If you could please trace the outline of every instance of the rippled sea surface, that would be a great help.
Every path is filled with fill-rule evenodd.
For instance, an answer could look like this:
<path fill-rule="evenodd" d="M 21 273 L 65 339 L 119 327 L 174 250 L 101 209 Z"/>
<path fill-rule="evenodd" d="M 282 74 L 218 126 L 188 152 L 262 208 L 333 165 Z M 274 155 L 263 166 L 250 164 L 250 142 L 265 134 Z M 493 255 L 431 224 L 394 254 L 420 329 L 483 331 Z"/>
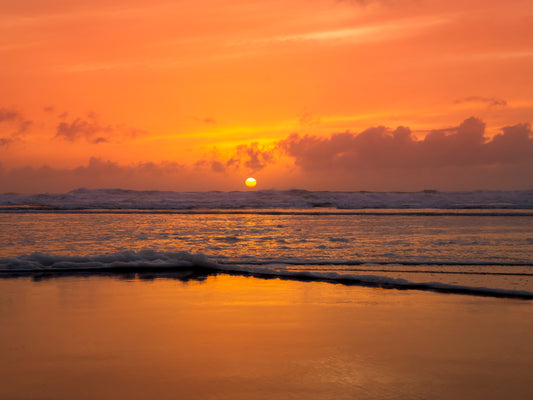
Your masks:
<path fill-rule="evenodd" d="M 111 212 L 73 213 L 0 213 L 0 257 L 12 257 L 39 252 L 54 255 L 93 255 L 142 250 L 202 252 L 216 262 L 305 271 L 333 271 L 352 274 L 379 275 L 405 279 L 415 282 L 438 282 L 462 285 L 533 291 L 533 216 L 529 214 L 512 215 L 488 213 L 480 215 L 458 211 L 419 213 L 408 210 L 375 210 L 371 213 L 344 212 L 333 209 L 321 209 L 320 212 L 299 212 L 293 209 L 290 213 L 255 210 L 217 210 L 204 213 Z"/>
<path fill-rule="evenodd" d="M 350 209 L 331 207 L 167 209 L 96 208 L 95 193 L 89 191 L 90 208 L 77 199 L 62 208 L 50 204 L 8 204 L 0 211 L 0 355 L 0 399 L 71 400 L 144 398 L 165 399 L 368 399 L 530 399 L 533 388 L 533 348 L 530 335 L 533 328 L 533 215 L 531 208 L 485 209 L 416 208 Z M 140 196 L 119 191 L 119 196 L 136 199 Z M 85 190 L 65 197 L 85 195 Z"/>

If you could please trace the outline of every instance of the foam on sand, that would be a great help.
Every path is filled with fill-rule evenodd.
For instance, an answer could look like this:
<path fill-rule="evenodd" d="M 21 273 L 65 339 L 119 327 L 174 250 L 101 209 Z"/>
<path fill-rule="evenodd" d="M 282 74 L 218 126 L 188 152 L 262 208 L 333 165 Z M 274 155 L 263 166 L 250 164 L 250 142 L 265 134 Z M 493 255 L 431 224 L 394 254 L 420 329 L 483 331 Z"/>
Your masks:
<path fill-rule="evenodd" d="M 129 251 L 89 256 L 71 256 L 36 253 L 0 259 L 0 276 L 27 275 L 42 273 L 50 273 L 54 274 L 80 272 L 88 273 L 166 271 L 194 270 L 199 272 L 239 274 L 238 275 L 306 281 L 325 282 L 349 285 L 358 285 L 396 289 L 406 289 L 425 290 L 449 293 L 496 297 L 528 299 L 533 299 L 533 292 L 526 291 L 456 285 L 434 282 L 415 283 L 407 280 L 383 276 L 351 274 L 340 274 L 336 272 L 295 271 L 265 267 L 249 266 L 243 266 L 217 263 L 201 253 L 193 254 L 184 251 L 178 252 L 166 252 L 150 250 L 143 250 L 138 252 Z"/>

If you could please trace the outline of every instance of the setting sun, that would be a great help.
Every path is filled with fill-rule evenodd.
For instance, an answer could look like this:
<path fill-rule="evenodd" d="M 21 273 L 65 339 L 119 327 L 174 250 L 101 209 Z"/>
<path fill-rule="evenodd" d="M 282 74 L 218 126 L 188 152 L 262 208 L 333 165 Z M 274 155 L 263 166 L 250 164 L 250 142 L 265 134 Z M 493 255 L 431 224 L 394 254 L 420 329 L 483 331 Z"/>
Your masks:
<path fill-rule="evenodd" d="M 255 178 L 251 177 L 248 177 L 245 182 L 246 186 L 252 188 L 250 187 L 255 187 L 257 183 Z"/>

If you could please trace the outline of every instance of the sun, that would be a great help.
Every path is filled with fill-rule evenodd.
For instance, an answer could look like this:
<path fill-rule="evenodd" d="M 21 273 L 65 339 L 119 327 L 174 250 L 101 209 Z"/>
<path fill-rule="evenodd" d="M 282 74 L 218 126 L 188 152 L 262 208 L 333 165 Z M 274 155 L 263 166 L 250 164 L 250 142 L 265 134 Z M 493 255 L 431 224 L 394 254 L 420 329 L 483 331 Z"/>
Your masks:
<path fill-rule="evenodd" d="M 245 182 L 246 186 L 252 188 L 250 187 L 255 187 L 257 183 L 255 178 L 251 177 L 248 177 Z"/>

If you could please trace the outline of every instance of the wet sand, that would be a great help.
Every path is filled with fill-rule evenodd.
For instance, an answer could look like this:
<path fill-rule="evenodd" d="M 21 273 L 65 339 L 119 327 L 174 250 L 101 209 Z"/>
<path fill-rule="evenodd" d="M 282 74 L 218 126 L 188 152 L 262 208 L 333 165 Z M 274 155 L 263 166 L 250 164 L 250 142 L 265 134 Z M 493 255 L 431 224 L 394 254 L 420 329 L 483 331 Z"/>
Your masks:
<path fill-rule="evenodd" d="M 0 399 L 270 399 L 529 399 L 533 388 L 533 302 L 425 292 L 392 290 L 312 282 L 299 282 L 226 275 L 209 276 L 203 280 L 141 279 L 134 275 L 127 277 L 57 277 L 41 280 L 25 277 L 0 279 Z"/>

